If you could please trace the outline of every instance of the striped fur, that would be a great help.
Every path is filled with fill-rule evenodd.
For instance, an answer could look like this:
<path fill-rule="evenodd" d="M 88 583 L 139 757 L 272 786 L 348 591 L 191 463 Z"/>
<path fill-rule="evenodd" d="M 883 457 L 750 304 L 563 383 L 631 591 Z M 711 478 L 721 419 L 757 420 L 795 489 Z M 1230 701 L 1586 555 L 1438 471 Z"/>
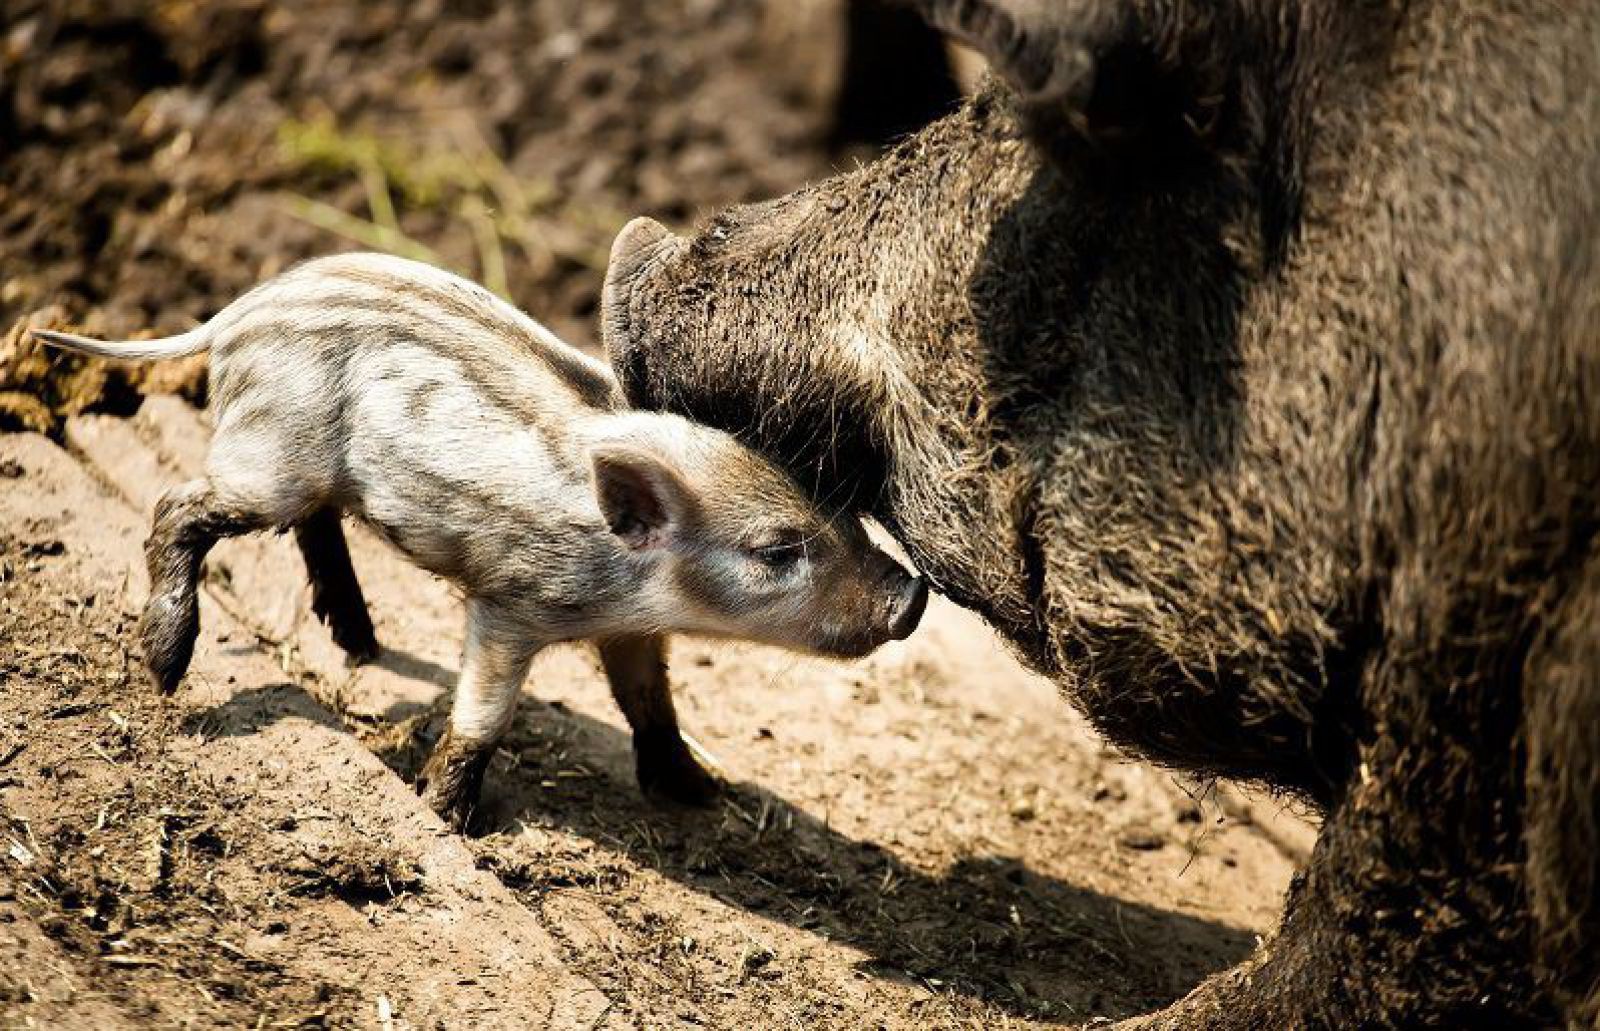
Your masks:
<path fill-rule="evenodd" d="M 455 583 L 467 597 L 467 645 L 450 728 L 421 779 L 433 805 L 459 825 L 471 811 L 485 756 L 508 725 L 531 657 L 550 642 L 599 639 L 616 695 L 635 732 L 642 781 L 684 801 L 704 799 L 714 785 L 680 742 L 661 659 L 662 634 L 683 632 L 737 637 L 827 654 L 860 655 L 915 625 L 926 589 L 870 543 L 855 517 L 822 512 L 783 472 L 724 433 L 670 415 L 629 411 L 611 371 L 478 285 L 416 262 L 370 253 L 309 261 L 245 294 L 200 328 L 163 340 L 110 344 L 48 331 L 36 334 L 50 344 L 110 357 L 159 358 L 210 350 L 214 435 L 204 476 L 164 497 L 148 547 L 153 591 L 141 628 L 152 676 L 165 691 L 181 680 L 197 628 L 195 590 L 200 562 L 217 537 L 267 528 L 296 529 L 314 583 L 313 603 L 343 647 L 362 659 L 378 652 L 334 513 L 360 518 L 417 564 Z"/>

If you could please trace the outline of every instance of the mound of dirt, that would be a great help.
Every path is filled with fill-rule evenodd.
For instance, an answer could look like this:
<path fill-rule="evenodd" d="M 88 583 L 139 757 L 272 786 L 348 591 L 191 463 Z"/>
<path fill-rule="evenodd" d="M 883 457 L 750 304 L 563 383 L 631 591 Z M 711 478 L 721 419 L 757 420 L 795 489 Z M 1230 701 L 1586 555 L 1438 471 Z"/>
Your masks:
<path fill-rule="evenodd" d="M 0 1016 L 27 1013 L 49 1027 L 123 1026 L 125 1020 L 163 1024 L 193 1021 L 196 1011 L 243 1025 L 262 1017 L 291 1026 L 356 1017 L 350 989 L 244 952 L 237 929 L 258 907 L 241 899 L 242 870 L 269 866 L 273 840 L 256 834 L 237 787 L 196 779 L 168 750 L 183 733 L 181 715 L 144 690 L 144 675 L 127 647 L 132 616 L 89 586 L 61 584 L 40 596 L 25 585 L 70 559 L 66 545 L 34 525 L 0 536 L 0 677 L 5 702 L 0 725 L 0 785 L 10 796 L 0 810 Z M 54 802 L 46 819 L 26 817 L 15 790 L 30 782 Z M 100 1013 L 85 997 L 96 995 L 108 1012 Z M 174 979 L 185 983 L 184 992 L 171 991 Z"/>
<path fill-rule="evenodd" d="M 728 202 L 771 196 L 828 173 L 826 112 L 785 97 L 760 74 L 761 5 L 725 0 L 546 0 L 533 4 L 384 1 L 342 5 L 271 5 L 252 0 L 152 4 L 141 0 L 15 0 L 0 11 L 0 329 L 11 329 L 0 348 L 0 424 L 57 432 L 63 417 L 87 410 L 127 411 L 142 392 L 181 389 L 199 398 L 204 360 L 162 372 L 136 371 L 41 351 L 17 330 L 23 319 L 114 337 L 177 332 L 209 316 L 254 283 L 305 257 L 353 247 L 374 247 L 424 257 L 489 283 L 573 342 L 593 346 L 592 321 L 607 244 L 627 214 L 646 213 L 679 224 Z"/>

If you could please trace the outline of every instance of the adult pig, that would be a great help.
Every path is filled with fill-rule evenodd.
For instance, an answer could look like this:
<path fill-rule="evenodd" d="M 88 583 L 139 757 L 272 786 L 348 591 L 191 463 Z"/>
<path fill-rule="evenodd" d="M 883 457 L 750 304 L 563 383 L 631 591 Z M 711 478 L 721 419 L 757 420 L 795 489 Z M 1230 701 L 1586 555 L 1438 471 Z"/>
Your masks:
<path fill-rule="evenodd" d="M 1264 783 L 1308 799 L 1325 813 L 1313 859 L 1291 888 L 1281 930 L 1242 967 L 1212 979 L 1159 1018 L 1181 1027 L 1592 1025 L 1600 1016 L 1600 217 L 1600 9 L 1583 3 L 1090 0 L 1045 4 L 926 0 L 930 20 L 988 56 L 994 80 L 961 108 L 868 166 L 774 201 L 723 212 L 687 239 L 639 219 L 614 244 L 602 312 L 607 349 L 632 401 L 724 427 L 776 458 L 817 492 L 874 514 L 944 593 L 982 613 L 1117 743 L 1173 768 Z"/>

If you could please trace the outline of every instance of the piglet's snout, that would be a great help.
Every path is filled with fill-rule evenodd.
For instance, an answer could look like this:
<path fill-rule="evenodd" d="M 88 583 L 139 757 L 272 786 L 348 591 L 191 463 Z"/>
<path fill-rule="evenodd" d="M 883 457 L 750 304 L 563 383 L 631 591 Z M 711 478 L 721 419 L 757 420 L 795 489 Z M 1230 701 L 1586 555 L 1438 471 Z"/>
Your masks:
<path fill-rule="evenodd" d="M 897 590 L 893 591 L 888 609 L 887 630 L 889 637 L 894 640 L 905 640 L 915 631 L 926 608 L 928 597 L 928 589 L 924 577 L 908 577 L 902 573 L 897 576 L 901 582 Z"/>

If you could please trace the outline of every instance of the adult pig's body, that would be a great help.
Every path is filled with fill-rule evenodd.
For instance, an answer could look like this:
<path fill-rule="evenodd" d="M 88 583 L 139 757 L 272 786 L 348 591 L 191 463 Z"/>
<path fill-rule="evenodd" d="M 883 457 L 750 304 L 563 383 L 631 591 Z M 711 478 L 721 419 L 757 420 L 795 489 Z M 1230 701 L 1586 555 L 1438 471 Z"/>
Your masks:
<path fill-rule="evenodd" d="M 1108 0 L 972 18 L 999 5 L 925 3 L 937 19 L 987 51 L 1009 84 L 993 86 L 874 165 L 771 203 L 725 212 L 689 241 L 635 222 L 614 247 L 604 318 L 609 352 L 631 398 L 733 429 L 827 491 L 851 488 L 947 593 L 979 610 L 1118 742 L 1174 767 L 1263 781 L 1313 800 L 1328 814 L 1312 865 L 1293 889 L 1282 932 L 1245 970 L 1212 981 L 1169 1014 L 1175 1022 L 1236 1027 L 1593 1020 L 1600 1006 L 1600 601 L 1600 219 L 1600 14 L 1593 5 L 1230 3 L 1208 6 Z"/>

